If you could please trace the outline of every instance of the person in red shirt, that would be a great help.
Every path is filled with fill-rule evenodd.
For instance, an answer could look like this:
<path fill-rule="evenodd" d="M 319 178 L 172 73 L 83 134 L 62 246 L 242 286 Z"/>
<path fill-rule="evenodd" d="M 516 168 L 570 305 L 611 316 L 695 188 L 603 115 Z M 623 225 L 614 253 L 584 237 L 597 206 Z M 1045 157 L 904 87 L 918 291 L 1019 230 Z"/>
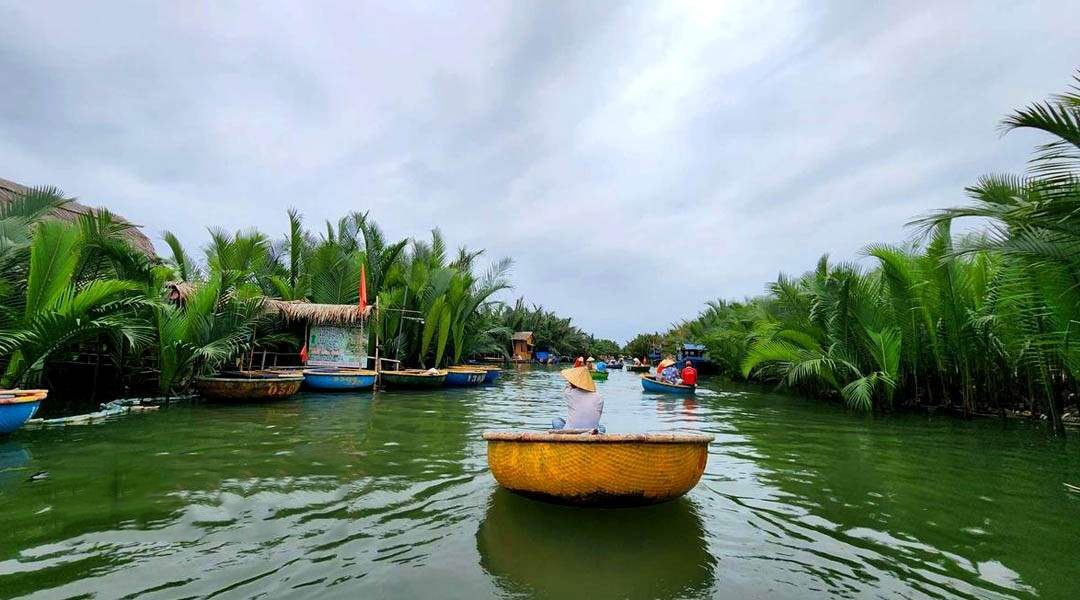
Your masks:
<path fill-rule="evenodd" d="M 696 385 L 697 373 L 696 369 L 693 366 L 691 361 L 687 360 L 683 369 L 682 370 L 680 375 L 682 380 L 683 385 Z"/>

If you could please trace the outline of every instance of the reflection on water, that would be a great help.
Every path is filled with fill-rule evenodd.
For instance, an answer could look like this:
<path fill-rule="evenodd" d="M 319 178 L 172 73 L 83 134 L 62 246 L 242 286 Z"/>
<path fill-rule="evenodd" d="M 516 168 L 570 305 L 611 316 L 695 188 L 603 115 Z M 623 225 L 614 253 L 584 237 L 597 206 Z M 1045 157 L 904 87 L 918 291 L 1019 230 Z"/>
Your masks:
<path fill-rule="evenodd" d="M 710 587 L 715 559 L 708 553 L 703 522 L 687 499 L 639 509 L 594 509 L 547 504 L 523 498 L 501 489 L 494 491 L 476 534 L 476 544 L 482 566 L 507 593 L 522 593 L 539 598 L 663 598 L 696 596 Z"/>
<path fill-rule="evenodd" d="M 459 598 L 575 597 L 616 598 L 808 597 L 1074 598 L 1075 566 L 1080 559 L 1080 498 L 1063 492 L 1062 482 L 1080 483 L 1080 439 L 1049 438 L 1026 424 L 900 416 L 876 418 L 752 388 L 707 381 L 693 398 L 643 394 L 633 374 L 616 372 L 598 386 L 605 399 L 604 422 L 609 431 L 706 431 L 716 436 L 702 482 L 682 500 L 658 506 L 610 511 L 546 505 L 500 491 L 487 471 L 483 429 L 541 429 L 564 410 L 557 370 L 511 369 L 497 386 L 436 392 L 308 394 L 273 404 L 180 406 L 91 426 L 19 431 L 0 447 L 0 597 L 70 598 L 422 597 Z M 42 471 L 50 477 L 32 482 L 29 475 Z"/>
<path fill-rule="evenodd" d="M 31 476 L 24 468 L 30 463 L 32 457 L 26 446 L 20 443 L 0 440 L 0 491 L 8 485 L 21 479 L 25 479 Z"/>

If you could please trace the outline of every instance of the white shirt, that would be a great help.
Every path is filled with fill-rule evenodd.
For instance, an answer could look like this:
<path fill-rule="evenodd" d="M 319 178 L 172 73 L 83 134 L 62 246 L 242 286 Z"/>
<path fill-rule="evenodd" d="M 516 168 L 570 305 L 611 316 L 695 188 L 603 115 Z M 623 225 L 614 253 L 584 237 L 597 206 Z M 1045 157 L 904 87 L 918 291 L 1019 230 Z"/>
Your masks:
<path fill-rule="evenodd" d="M 603 400 L 598 392 L 590 392 L 568 385 L 564 390 L 564 396 L 567 401 L 567 410 L 566 429 L 593 429 L 598 427 L 603 409 Z"/>

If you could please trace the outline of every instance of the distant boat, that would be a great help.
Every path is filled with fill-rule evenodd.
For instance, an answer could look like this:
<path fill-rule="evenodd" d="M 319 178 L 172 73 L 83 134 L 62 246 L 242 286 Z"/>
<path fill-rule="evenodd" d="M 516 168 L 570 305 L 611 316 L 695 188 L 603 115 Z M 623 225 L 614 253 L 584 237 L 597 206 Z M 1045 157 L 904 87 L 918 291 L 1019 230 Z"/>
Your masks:
<path fill-rule="evenodd" d="M 377 375 L 375 371 L 358 369 L 308 369 L 303 372 L 304 384 L 311 389 L 327 391 L 352 391 L 373 389 Z"/>
<path fill-rule="evenodd" d="M 48 394 L 48 390 L 0 390 L 0 434 L 9 434 L 23 426 L 36 412 L 40 406 L 41 402 Z"/>
<path fill-rule="evenodd" d="M 691 394 L 695 393 L 696 385 L 686 385 L 674 384 L 658 381 L 655 377 L 647 375 L 642 375 L 641 379 L 643 390 L 648 392 L 678 394 Z"/>
<path fill-rule="evenodd" d="M 687 361 L 691 362 L 694 368 L 702 372 L 710 372 L 715 365 L 706 354 L 706 348 L 703 344 L 683 343 L 677 353 L 676 360 L 677 364 L 683 364 Z"/>
<path fill-rule="evenodd" d="M 712 435 L 664 433 L 646 434 L 583 434 L 579 432 L 547 433 L 485 432 L 482 437 L 488 442 L 488 464 L 495 479 L 503 487 L 522 495 L 555 502 L 593 506 L 620 506 L 654 504 L 682 496 L 697 484 L 705 468 Z"/>
<path fill-rule="evenodd" d="M 614 362 L 612 363 L 607 363 L 607 365 L 606 365 L 608 369 L 621 370 L 624 368 L 624 363 L 620 362 Z"/>
<path fill-rule="evenodd" d="M 646 364 L 641 365 L 628 365 L 625 369 L 631 372 L 648 372 L 651 367 Z"/>
<path fill-rule="evenodd" d="M 443 386 L 448 373 L 445 369 L 433 372 L 417 369 L 406 369 L 395 371 L 380 371 L 380 382 L 389 387 L 406 388 L 435 388 Z"/>
<path fill-rule="evenodd" d="M 486 376 L 486 370 L 478 368 L 466 367 L 451 367 L 447 369 L 447 374 L 444 382 L 445 386 L 461 387 L 478 385 L 484 383 Z"/>
<path fill-rule="evenodd" d="M 225 401 L 262 400 L 284 399 L 296 394 L 304 381 L 304 376 L 300 373 L 289 373 L 270 371 L 228 371 L 217 376 L 197 377 L 194 385 L 201 395 L 210 400 Z"/>

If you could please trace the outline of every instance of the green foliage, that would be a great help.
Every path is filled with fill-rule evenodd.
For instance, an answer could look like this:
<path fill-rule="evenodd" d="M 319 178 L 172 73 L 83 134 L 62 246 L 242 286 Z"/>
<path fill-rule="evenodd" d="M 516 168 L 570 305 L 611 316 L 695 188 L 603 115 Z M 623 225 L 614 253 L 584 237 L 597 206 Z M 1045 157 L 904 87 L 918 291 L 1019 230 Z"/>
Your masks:
<path fill-rule="evenodd" d="M 260 323 L 267 324 L 269 320 L 261 309 L 261 297 L 227 282 L 224 273 L 214 271 L 208 280 L 201 283 L 190 297 L 180 304 L 162 303 L 155 306 L 153 318 L 159 367 L 159 391 L 164 395 L 183 389 L 194 376 L 214 371 L 241 354 L 253 343 L 255 331 Z"/>
<path fill-rule="evenodd" d="M 739 303 L 713 302 L 695 319 L 678 324 L 668 333 L 638 336 L 627 349 L 637 356 L 650 347 L 686 340 L 704 343 L 722 373 L 774 383 L 821 396 L 838 397 L 857 410 L 890 409 L 897 397 L 902 405 L 922 403 L 954 405 L 968 412 L 989 407 L 1023 407 L 1047 412 L 1058 429 L 1064 399 L 1076 395 L 1080 348 L 1075 338 L 1080 324 L 1080 87 L 1074 85 L 1068 92 L 1015 112 L 1003 121 L 1006 130 L 1031 129 L 1050 135 L 1050 141 L 1038 147 L 1028 176 L 989 175 L 967 190 L 972 201 L 968 206 L 940 210 L 914 221 L 921 235 L 905 247 L 873 243 L 863 253 L 874 263 L 869 271 L 821 258 L 815 270 L 796 278 L 780 275 L 763 296 Z M 951 230 L 953 221 L 974 217 L 988 224 L 981 233 L 956 237 Z"/>
<path fill-rule="evenodd" d="M 561 356 L 588 356 L 592 338 L 581 329 L 573 325 L 571 319 L 561 317 L 539 305 L 528 306 L 523 298 L 519 298 L 512 306 L 503 307 L 497 316 L 501 326 L 509 332 L 526 331 L 533 332 L 536 351 L 551 352 Z"/>
<path fill-rule="evenodd" d="M 4 355 L 2 386 L 36 384 L 47 360 L 81 342 L 99 339 L 108 340 L 113 348 L 141 348 L 150 341 L 150 329 L 140 314 L 154 303 L 144 293 L 142 284 L 129 278 L 135 273 L 149 272 L 149 264 L 133 265 L 134 255 L 117 249 L 123 247 L 122 228 L 110 226 L 112 219 L 106 215 L 86 215 L 74 224 L 55 220 L 29 221 L 29 255 L 24 264 L 21 253 L 11 252 L 0 258 L 0 273 L 4 274 L 4 304 L 0 319 L 0 353 Z M 25 272 L 25 283 L 9 277 Z M 122 274 L 130 279 L 116 278 Z"/>

